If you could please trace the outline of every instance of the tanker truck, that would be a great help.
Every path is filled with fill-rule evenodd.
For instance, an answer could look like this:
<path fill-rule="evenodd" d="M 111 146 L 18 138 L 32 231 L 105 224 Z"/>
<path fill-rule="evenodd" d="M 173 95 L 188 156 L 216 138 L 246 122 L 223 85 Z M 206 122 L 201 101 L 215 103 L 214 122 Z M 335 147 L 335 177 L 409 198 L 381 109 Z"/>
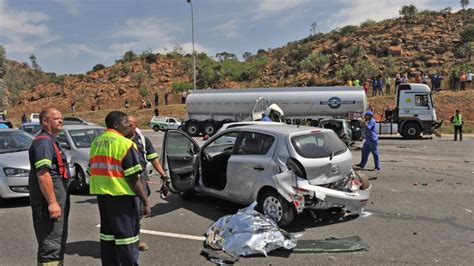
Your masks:
<path fill-rule="evenodd" d="M 271 88 L 225 89 L 218 89 L 196 90 L 189 94 L 186 100 L 187 117 L 182 128 L 189 134 L 195 136 L 202 134 L 212 135 L 225 123 L 248 120 L 257 99 L 264 98 L 268 106 L 278 106 L 284 113 L 285 123 L 296 124 L 306 124 L 317 126 L 321 119 L 337 118 L 348 119 L 353 127 L 361 128 L 360 119 L 367 110 L 368 106 L 367 96 L 362 87 L 340 86 L 331 87 L 293 87 Z M 400 84 L 396 96 L 397 107 L 393 110 L 387 111 L 387 117 L 382 121 L 378 121 L 377 128 L 380 134 L 400 134 L 405 138 L 416 138 L 422 133 L 431 135 L 438 125 L 429 87 L 423 84 Z M 279 114 L 276 107 L 275 110 L 267 110 L 266 113 L 273 121 Z"/>

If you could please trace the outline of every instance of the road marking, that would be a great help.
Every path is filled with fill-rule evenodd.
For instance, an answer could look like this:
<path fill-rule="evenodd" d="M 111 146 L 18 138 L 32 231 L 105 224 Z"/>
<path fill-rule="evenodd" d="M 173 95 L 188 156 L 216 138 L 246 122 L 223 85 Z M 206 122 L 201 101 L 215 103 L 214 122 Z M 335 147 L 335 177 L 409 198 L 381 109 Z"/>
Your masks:
<path fill-rule="evenodd" d="M 360 217 L 367 217 L 372 216 L 372 213 L 367 211 L 362 211 L 360 215 Z"/>
<path fill-rule="evenodd" d="M 198 236 L 182 234 L 173 233 L 157 231 L 142 229 L 141 228 L 140 233 L 153 235 L 169 237 L 175 238 L 186 239 L 192 240 L 203 241 L 206 239 L 204 236 Z M 100 224 L 99 224 L 95 226 L 98 228 L 100 227 Z"/>

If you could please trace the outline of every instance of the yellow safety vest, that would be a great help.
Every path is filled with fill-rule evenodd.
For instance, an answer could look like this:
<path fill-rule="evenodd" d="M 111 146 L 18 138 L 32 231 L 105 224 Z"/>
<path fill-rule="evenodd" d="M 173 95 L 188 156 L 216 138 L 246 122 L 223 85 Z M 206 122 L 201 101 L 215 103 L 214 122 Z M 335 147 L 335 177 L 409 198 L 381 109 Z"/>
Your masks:
<path fill-rule="evenodd" d="M 454 122 L 453 120 L 455 126 L 461 126 L 462 124 L 462 115 L 460 114 L 458 115 L 454 115 L 454 120 L 453 118 Z"/>
<path fill-rule="evenodd" d="M 91 143 L 90 156 L 90 193 L 98 195 L 110 195 L 114 196 L 129 195 L 133 196 L 135 193 L 128 183 L 126 177 L 132 174 L 142 172 L 142 167 L 138 162 L 138 164 L 127 169 L 123 169 L 122 162 L 131 147 L 132 148 L 136 149 L 136 145 L 130 140 L 126 138 L 118 132 L 112 129 L 107 129 L 103 134 L 99 136 Z"/>

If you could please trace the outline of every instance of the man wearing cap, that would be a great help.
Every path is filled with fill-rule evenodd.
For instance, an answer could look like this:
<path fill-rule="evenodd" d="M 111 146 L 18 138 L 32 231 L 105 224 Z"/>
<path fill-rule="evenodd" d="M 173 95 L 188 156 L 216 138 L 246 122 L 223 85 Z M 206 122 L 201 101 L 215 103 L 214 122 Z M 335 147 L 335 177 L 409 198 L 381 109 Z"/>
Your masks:
<path fill-rule="evenodd" d="M 459 140 L 462 141 L 462 129 L 464 122 L 461 115 L 460 110 L 456 110 L 456 114 L 450 118 L 451 121 L 454 125 L 454 141 L 457 141 L 457 136 L 459 131 Z"/>
<path fill-rule="evenodd" d="M 364 129 L 365 139 L 362 149 L 361 162 L 355 166 L 357 166 L 363 169 L 366 165 L 368 160 L 369 153 L 372 153 L 374 158 L 375 170 L 377 171 L 381 170 L 380 165 L 378 150 L 377 145 L 378 147 L 378 136 L 376 132 L 376 123 L 372 112 L 368 111 L 365 115 L 365 125 Z"/>

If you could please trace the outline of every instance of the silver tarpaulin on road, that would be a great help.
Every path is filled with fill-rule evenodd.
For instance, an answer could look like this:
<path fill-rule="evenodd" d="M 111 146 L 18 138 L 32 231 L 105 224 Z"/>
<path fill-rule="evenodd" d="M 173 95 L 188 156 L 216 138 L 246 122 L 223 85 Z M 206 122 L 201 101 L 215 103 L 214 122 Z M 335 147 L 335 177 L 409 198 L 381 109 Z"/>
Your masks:
<path fill-rule="evenodd" d="M 266 256 L 268 252 L 280 248 L 284 248 L 290 250 L 296 246 L 296 240 L 294 236 L 279 228 L 276 223 L 271 218 L 253 210 L 257 203 L 255 202 L 248 207 L 241 209 L 235 214 L 222 217 L 219 220 L 212 224 L 206 233 L 206 245 L 217 250 L 222 250 L 231 255 L 238 256 L 245 256 L 255 254 L 262 254 Z"/>

